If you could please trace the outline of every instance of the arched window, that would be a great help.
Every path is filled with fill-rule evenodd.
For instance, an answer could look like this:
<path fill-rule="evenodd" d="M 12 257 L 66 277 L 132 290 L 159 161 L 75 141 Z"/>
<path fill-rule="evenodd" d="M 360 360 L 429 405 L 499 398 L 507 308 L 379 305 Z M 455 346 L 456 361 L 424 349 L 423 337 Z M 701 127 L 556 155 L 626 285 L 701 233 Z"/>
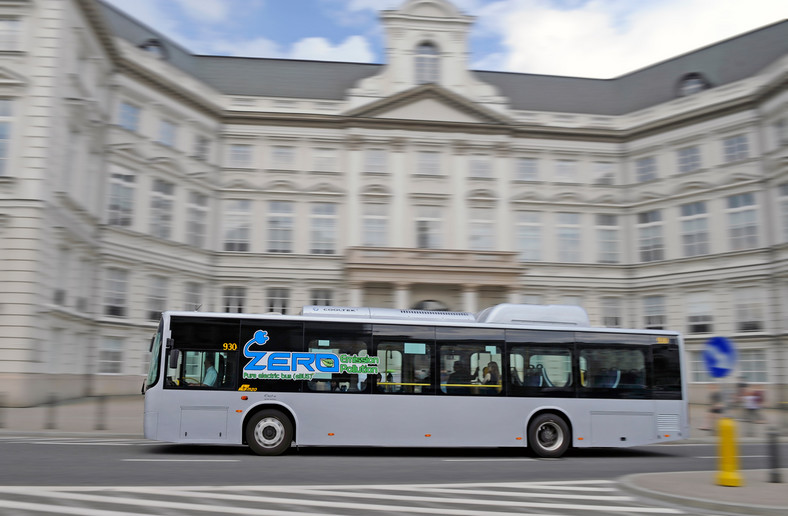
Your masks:
<path fill-rule="evenodd" d="M 439 50 L 435 45 L 429 42 L 423 42 L 417 46 L 416 50 L 415 65 L 415 76 L 417 84 L 436 83 L 439 81 Z"/>
<path fill-rule="evenodd" d="M 169 57 L 166 49 L 162 42 L 158 39 L 152 38 L 139 45 L 139 49 L 140 48 L 153 54 L 160 59 L 165 60 Z"/>
<path fill-rule="evenodd" d="M 684 75 L 680 80 L 678 86 L 678 96 L 683 97 L 691 95 L 710 88 L 711 84 L 702 74 L 693 72 Z"/>

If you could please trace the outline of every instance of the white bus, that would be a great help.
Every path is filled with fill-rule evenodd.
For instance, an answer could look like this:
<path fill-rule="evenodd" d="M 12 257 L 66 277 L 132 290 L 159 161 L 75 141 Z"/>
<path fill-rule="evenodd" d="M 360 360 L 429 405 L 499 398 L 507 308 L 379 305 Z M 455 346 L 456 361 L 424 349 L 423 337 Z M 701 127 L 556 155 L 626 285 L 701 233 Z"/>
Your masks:
<path fill-rule="evenodd" d="M 181 312 L 165 312 L 151 344 L 153 358 L 145 385 L 144 429 L 146 438 L 177 443 L 246 444 L 258 455 L 277 455 L 294 446 L 499 447 L 528 447 L 540 457 L 560 457 L 570 447 L 620 447 L 666 442 L 689 437 L 682 336 L 672 331 L 591 328 L 584 310 L 578 307 L 502 304 L 477 314 L 452 312 L 320 306 L 306 306 L 298 316 Z"/>

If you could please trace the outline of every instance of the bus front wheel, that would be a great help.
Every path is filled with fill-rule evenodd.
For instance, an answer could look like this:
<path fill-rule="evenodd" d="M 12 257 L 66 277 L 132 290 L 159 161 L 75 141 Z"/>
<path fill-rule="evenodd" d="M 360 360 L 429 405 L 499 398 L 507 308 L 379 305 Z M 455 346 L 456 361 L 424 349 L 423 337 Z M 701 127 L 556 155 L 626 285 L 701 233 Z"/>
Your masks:
<path fill-rule="evenodd" d="M 528 427 L 528 445 L 534 452 L 537 456 L 547 458 L 554 458 L 562 456 L 568 448 L 570 443 L 570 434 L 568 425 L 564 418 L 554 413 L 545 413 L 539 415 L 532 420 Z"/>
<path fill-rule="evenodd" d="M 291 445 L 293 436 L 293 428 L 290 419 L 282 413 L 276 410 L 264 410 L 251 417 L 246 426 L 246 441 L 253 452 L 259 455 L 279 455 L 285 452 Z"/>

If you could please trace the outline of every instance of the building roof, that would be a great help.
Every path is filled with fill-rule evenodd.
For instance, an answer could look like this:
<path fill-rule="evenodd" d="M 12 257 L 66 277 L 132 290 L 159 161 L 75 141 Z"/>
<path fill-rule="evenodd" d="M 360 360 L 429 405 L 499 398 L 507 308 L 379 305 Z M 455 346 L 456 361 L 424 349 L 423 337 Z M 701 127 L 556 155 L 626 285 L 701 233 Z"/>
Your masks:
<path fill-rule="evenodd" d="M 788 19 L 711 45 L 612 79 L 597 79 L 505 72 L 475 71 L 477 78 L 498 88 L 500 94 L 510 100 L 510 108 L 519 110 L 608 115 L 621 115 L 676 99 L 680 80 L 688 74 L 700 74 L 714 87 L 725 85 L 754 75 L 788 53 Z M 298 98 L 326 100 L 344 100 L 349 90 L 362 79 L 379 73 L 384 65 L 378 64 L 194 55 L 166 37 L 111 6 L 101 2 L 104 16 L 112 32 L 137 47 L 154 40 L 165 50 L 167 60 L 174 66 L 227 95 Z"/>

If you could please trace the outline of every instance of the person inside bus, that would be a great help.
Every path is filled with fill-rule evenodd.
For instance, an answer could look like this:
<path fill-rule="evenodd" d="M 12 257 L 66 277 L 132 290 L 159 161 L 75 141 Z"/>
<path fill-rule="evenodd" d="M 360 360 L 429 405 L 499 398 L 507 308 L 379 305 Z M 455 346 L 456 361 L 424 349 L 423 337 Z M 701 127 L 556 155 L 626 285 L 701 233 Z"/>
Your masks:
<path fill-rule="evenodd" d="M 209 387 L 214 387 L 218 376 L 217 371 L 214 366 L 214 359 L 210 356 L 206 356 L 204 361 L 205 369 L 205 373 L 202 382 L 198 385 Z"/>
<path fill-rule="evenodd" d="M 471 378 L 469 370 L 461 360 L 457 360 L 454 364 L 453 371 L 449 376 L 447 380 L 446 392 L 450 394 L 470 394 L 470 388 Z"/>

